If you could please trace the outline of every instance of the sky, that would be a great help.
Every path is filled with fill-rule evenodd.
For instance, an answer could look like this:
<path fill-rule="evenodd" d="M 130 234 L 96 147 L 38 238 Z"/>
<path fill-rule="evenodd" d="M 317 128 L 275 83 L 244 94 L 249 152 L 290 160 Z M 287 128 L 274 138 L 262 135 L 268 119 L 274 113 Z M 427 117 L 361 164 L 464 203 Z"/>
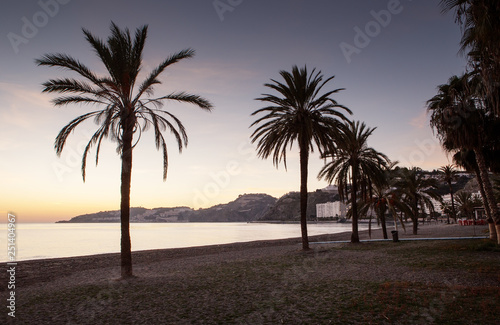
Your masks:
<path fill-rule="evenodd" d="M 353 111 L 352 119 L 376 128 L 368 144 L 402 166 L 415 166 L 431 170 L 450 163 L 430 128 L 425 103 L 448 78 L 465 70 L 465 59 L 458 55 L 460 31 L 451 14 L 442 15 L 438 0 L 364 0 L 350 1 L 312 0 L 223 0 L 131 1 L 59 0 L 19 1 L 4 1 L 0 17 L 0 183 L 0 214 L 15 213 L 19 222 L 50 222 L 69 219 L 81 214 L 120 209 L 120 159 L 116 152 L 116 144 L 108 140 L 102 148 L 97 167 L 94 154 L 89 157 L 86 180 L 82 181 L 80 167 L 83 148 L 97 126 L 92 122 L 83 124 L 70 137 L 60 157 L 54 151 L 54 140 L 60 129 L 72 119 L 89 111 L 91 107 L 79 106 L 54 107 L 50 101 L 56 96 L 41 93 L 42 83 L 52 78 L 76 76 L 70 72 L 35 65 L 34 60 L 48 53 L 63 53 L 73 56 L 101 75 L 106 71 L 83 38 L 82 27 L 104 40 L 108 37 L 111 22 L 133 31 L 144 24 L 150 26 L 144 53 L 142 78 L 168 56 L 187 48 L 195 49 L 196 57 L 174 64 L 161 76 L 162 84 L 154 89 L 157 96 L 175 91 L 185 91 L 203 96 L 213 103 L 214 111 L 206 112 L 193 105 L 167 103 L 164 108 L 178 117 L 187 129 L 190 144 L 179 154 L 175 142 L 168 133 L 169 168 L 166 182 L 162 181 L 162 154 L 157 151 L 151 133 L 144 134 L 134 151 L 131 205 L 149 208 L 183 206 L 202 208 L 231 201 L 246 193 L 264 193 L 277 197 L 299 189 L 298 148 L 293 145 L 287 156 L 287 169 L 257 157 L 254 144 L 250 143 L 252 112 L 264 106 L 256 98 L 269 91 L 263 85 L 273 79 L 280 80 L 279 70 L 290 71 L 293 65 L 320 70 L 325 77 L 335 76 L 328 89 L 346 88 L 333 96 L 337 101 Z M 308 187 L 310 191 L 326 187 L 328 182 L 316 178 L 324 162 L 315 151 L 310 157 Z"/>

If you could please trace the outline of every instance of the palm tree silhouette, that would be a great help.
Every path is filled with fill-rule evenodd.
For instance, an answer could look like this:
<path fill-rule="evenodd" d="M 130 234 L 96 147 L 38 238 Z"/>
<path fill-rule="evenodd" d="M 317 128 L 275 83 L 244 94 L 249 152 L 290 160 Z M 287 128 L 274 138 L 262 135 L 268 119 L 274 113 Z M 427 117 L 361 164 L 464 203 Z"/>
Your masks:
<path fill-rule="evenodd" d="M 441 0 L 440 4 L 443 12 L 454 11 L 456 21 L 460 26 L 462 30 L 460 53 L 468 55 L 469 66 L 481 76 L 483 85 L 482 89 L 483 97 L 488 98 L 489 104 L 487 109 L 498 116 L 500 116 L 500 94 L 499 90 L 500 74 L 500 47 L 496 45 L 500 43 L 500 2 L 496 0 Z"/>
<path fill-rule="evenodd" d="M 494 222 L 493 217 L 488 200 L 484 183 L 481 177 L 481 174 L 479 169 L 474 151 L 469 149 L 462 149 L 453 154 L 453 160 L 455 164 L 465 169 L 466 171 L 475 173 L 483 203 L 486 215 L 489 228 L 489 232 L 490 240 L 497 242 L 497 233 Z"/>
<path fill-rule="evenodd" d="M 446 165 L 439 168 L 439 172 L 441 173 L 441 177 L 443 181 L 447 183 L 450 192 L 451 198 L 451 213 L 452 217 L 455 221 L 456 223 L 456 214 L 454 198 L 454 194 L 452 185 L 452 181 L 454 181 L 456 177 L 457 172 L 453 165 Z M 447 223 L 449 224 L 450 222 L 449 218 L 449 214 L 447 214 Z"/>
<path fill-rule="evenodd" d="M 125 278 L 133 276 L 130 235 L 130 195 L 132 164 L 132 152 L 142 132 L 152 127 L 154 131 L 156 148 L 163 151 L 163 179 L 167 178 L 168 160 L 167 147 L 163 132 L 168 130 L 176 140 L 179 152 L 189 143 L 185 128 L 179 119 L 162 108 L 165 101 L 175 101 L 194 104 L 207 111 L 212 109 L 211 103 L 199 96 L 182 92 L 176 92 L 154 98 L 154 86 L 162 83 L 158 78 L 170 65 L 184 59 L 193 57 L 195 52 L 191 49 L 183 50 L 168 57 L 157 67 L 136 87 L 137 77 L 142 67 L 142 56 L 148 29 L 147 25 L 137 28 L 133 40 L 128 29 L 122 30 L 115 24 L 111 23 L 111 34 L 105 43 L 87 30 L 83 29 L 86 40 L 90 45 L 106 68 L 108 75 L 100 77 L 79 61 L 65 54 L 47 54 L 35 61 L 40 66 L 57 67 L 77 73 L 83 79 L 66 78 L 52 79 L 44 83 L 43 92 L 63 94 L 53 100 L 54 105 L 61 106 L 72 104 L 90 104 L 101 108 L 75 118 L 60 131 L 55 140 L 55 149 L 58 156 L 63 151 L 67 138 L 79 124 L 93 118 L 98 127 L 85 148 L 82 160 L 82 175 L 84 182 L 87 156 L 92 147 L 96 146 L 96 164 L 97 166 L 102 139 L 109 138 L 117 143 L 117 151 L 121 157 L 121 277 Z"/>
<path fill-rule="evenodd" d="M 336 180 L 339 189 L 339 193 L 343 199 L 347 197 L 348 189 L 348 184 L 351 184 L 350 191 L 352 222 L 352 229 L 351 242 L 355 243 L 359 242 L 358 226 L 358 208 L 357 193 L 359 189 L 358 183 L 365 182 L 383 183 L 384 171 L 388 167 L 389 161 L 388 157 L 372 148 L 367 146 L 367 140 L 376 128 L 369 128 L 363 123 L 357 122 L 347 122 L 345 127 L 337 143 L 337 147 L 335 151 L 328 153 L 323 157 L 331 157 L 332 161 L 325 165 L 319 173 L 318 178 L 323 178 L 331 183 Z"/>
<path fill-rule="evenodd" d="M 385 217 L 387 212 L 391 213 L 394 219 L 394 224 L 397 225 L 397 221 L 399 217 L 396 212 L 395 208 L 399 206 L 398 197 L 395 192 L 393 186 L 396 177 L 397 171 L 395 168 L 398 162 L 388 163 L 387 168 L 383 172 L 383 177 L 376 179 L 370 181 L 372 187 L 367 190 L 370 194 L 369 199 L 362 203 L 360 213 L 365 216 L 371 208 L 376 214 L 376 216 L 381 225 L 382 229 L 383 238 L 387 240 L 388 236 L 386 223 L 386 219 Z M 404 226 L 403 222 L 400 223 Z"/>
<path fill-rule="evenodd" d="M 479 207 L 483 204 L 480 199 L 477 195 L 474 195 L 470 192 L 463 190 L 457 193 L 457 200 L 458 210 L 461 216 L 467 219 L 474 219 L 474 208 Z"/>
<path fill-rule="evenodd" d="M 496 119 L 486 111 L 487 100 L 483 98 L 479 89 L 483 87 L 481 79 L 475 74 L 465 74 L 459 77 L 455 75 L 448 79 L 448 83 L 438 86 L 438 93 L 434 97 L 427 101 L 427 108 L 431 115 L 430 125 L 436 132 L 444 148 L 449 151 L 456 151 L 466 149 L 474 151 L 479 174 L 485 190 L 485 200 L 490 209 L 492 217 L 497 225 L 500 225 L 500 213 L 495 200 L 488 171 L 488 162 L 484 154 L 484 149 L 489 146 L 495 134 Z"/>
<path fill-rule="evenodd" d="M 340 120 L 346 120 L 345 116 L 338 110 L 338 108 L 352 115 L 349 109 L 339 104 L 330 96 L 344 89 L 335 89 L 320 95 L 320 92 L 326 84 L 334 78 L 333 76 L 324 80 L 321 71 L 312 70 L 309 75 L 307 67 L 299 68 L 293 65 L 292 72 L 280 71 L 280 75 L 284 79 L 284 83 L 271 79 L 273 83 L 266 83 L 265 86 L 279 93 L 279 95 L 265 94 L 255 100 L 270 103 L 270 105 L 255 111 L 251 115 L 266 114 L 252 123 L 250 127 L 257 126 L 251 136 L 252 143 L 257 142 L 257 152 L 260 157 L 267 158 L 272 155 L 273 164 L 277 167 L 282 160 L 286 170 L 286 153 L 292 146 L 295 140 L 298 144 L 300 155 L 300 211 L 302 246 L 304 250 L 309 249 L 307 230 L 307 200 L 308 196 L 307 187 L 309 154 L 317 147 L 320 153 L 333 146 L 335 139 L 339 135 L 338 129 L 343 126 Z"/>
<path fill-rule="evenodd" d="M 405 203 L 407 207 L 404 211 L 411 219 L 413 223 L 413 234 L 417 236 L 418 228 L 418 218 L 420 214 L 424 215 L 425 208 L 432 214 L 435 211 L 432 199 L 441 202 L 441 196 L 436 192 L 437 186 L 438 188 L 437 180 L 432 178 L 425 178 L 420 168 L 413 167 L 412 169 L 404 168 L 399 169 L 399 173 L 397 181 L 395 183 L 396 191 Z"/>

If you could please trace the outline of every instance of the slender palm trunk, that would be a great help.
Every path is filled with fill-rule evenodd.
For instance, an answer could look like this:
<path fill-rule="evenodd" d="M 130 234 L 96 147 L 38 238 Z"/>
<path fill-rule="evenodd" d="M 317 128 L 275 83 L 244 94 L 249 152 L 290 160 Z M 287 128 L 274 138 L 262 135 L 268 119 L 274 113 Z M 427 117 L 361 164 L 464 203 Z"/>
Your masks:
<path fill-rule="evenodd" d="M 309 152 L 307 144 L 302 143 L 305 141 L 302 141 L 300 147 L 300 176 L 301 180 L 300 189 L 300 218 L 301 224 L 302 246 L 303 250 L 309 250 L 309 245 L 307 229 L 307 208 L 308 194 L 307 190 L 308 170 L 308 162 Z"/>
<path fill-rule="evenodd" d="M 381 209 L 377 209 L 378 211 L 378 217 L 381 223 L 382 230 L 384 239 L 388 239 L 387 229 L 386 224 L 385 213 Z"/>
<path fill-rule="evenodd" d="M 499 211 L 497 207 L 493 192 L 492 186 L 489 177 L 488 172 L 482 151 L 479 149 L 473 149 L 476 156 L 476 160 L 479 171 L 480 177 L 483 184 L 485 195 L 487 199 L 490 209 L 491 215 L 492 220 L 488 220 L 490 232 L 490 239 L 495 240 L 500 244 L 500 236 L 498 236 L 498 232 L 493 225 L 497 225 L 500 226 L 500 218 Z"/>
<path fill-rule="evenodd" d="M 484 185 L 481 179 L 479 169 L 476 164 L 475 169 L 476 178 L 479 186 L 480 192 L 482 198 L 484 203 L 483 203 L 486 215 L 489 228 L 490 236 L 490 240 L 497 242 L 498 241 L 498 237 L 497 233 L 491 212 L 487 197 L 485 192 Z"/>
<path fill-rule="evenodd" d="M 493 223 L 493 218 L 491 214 L 490 206 L 485 191 L 483 183 L 481 179 L 479 168 L 478 169 L 477 164 L 474 168 L 476 176 L 477 181 L 479 186 L 481 197 L 482 197 L 486 215 L 489 223 Z"/>
<path fill-rule="evenodd" d="M 122 158 L 121 185 L 121 261 L 121 278 L 128 278 L 133 276 L 132 267 L 131 242 L 130 235 L 130 195 L 131 183 L 132 161 L 132 150 L 133 128 L 133 123 L 124 123 L 123 137 L 122 138 L 123 144 L 121 160 Z"/>
<path fill-rule="evenodd" d="M 351 243 L 359 243 L 358 224 L 357 198 L 357 175 L 358 173 L 356 164 L 353 164 L 352 169 L 352 180 L 351 199 L 352 221 L 352 226 Z"/>
<path fill-rule="evenodd" d="M 449 181 L 448 182 L 451 198 L 452 212 L 452 218 L 454 219 L 455 223 L 457 222 L 456 217 L 456 213 L 454 201 L 454 195 L 451 180 Z M 448 218 L 448 224 L 450 223 L 449 219 L 449 215 Z"/>
<path fill-rule="evenodd" d="M 412 218 L 413 228 L 413 235 L 417 235 L 418 229 L 418 201 L 415 197 L 413 209 L 413 214 L 414 214 Z"/>
<path fill-rule="evenodd" d="M 476 156 L 476 160 L 479 170 L 481 179 L 483 183 L 485 194 L 487 198 L 493 220 L 496 224 L 500 224 L 500 220 L 496 203 L 494 196 L 492 187 L 485 161 L 481 150 L 475 150 L 474 151 Z"/>

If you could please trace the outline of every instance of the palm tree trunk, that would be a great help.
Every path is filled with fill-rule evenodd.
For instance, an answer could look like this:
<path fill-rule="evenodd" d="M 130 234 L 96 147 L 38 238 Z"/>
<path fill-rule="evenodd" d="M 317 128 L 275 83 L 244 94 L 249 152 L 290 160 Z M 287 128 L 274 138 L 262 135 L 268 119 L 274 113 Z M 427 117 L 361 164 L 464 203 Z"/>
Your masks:
<path fill-rule="evenodd" d="M 352 169 L 352 179 L 351 200 L 352 222 L 352 226 L 351 243 L 359 243 L 358 224 L 357 198 L 357 168 L 356 164 L 353 164 Z"/>
<path fill-rule="evenodd" d="M 457 223 L 457 218 L 455 206 L 454 199 L 454 195 L 453 191 L 450 185 L 451 195 L 452 211 L 452 217 L 455 223 Z"/>
<path fill-rule="evenodd" d="M 308 193 L 307 189 L 308 171 L 308 160 L 309 152 L 307 144 L 303 144 L 303 140 L 300 144 L 300 176 L 301 180 L 300 189 L 300 218 L 301 224 L 302 246 L 303 250 L 309 250 L 309 245 L 307 229 L 307 209 Z"/>
<path fill-rule="evenodd" d="M 413 214 L 414 214 L 412 218 L 413 228 L 413 235 L 417 235 L 418 229 L 418 201 L 419 200 L 415 199 L 413 210 Z"/>
<path fill-rule="evenodd" d="M 481 196 L 483 200 L 484 207 L 488 222 L 494 223 L 493 222 L 493 218 L 491 214 L 490 206 L 486 195 L 483 183 L 481 179 L 480 173 L 479 169 L 476 164 L 474 167 L 474 169 L 479 187 Z"/>
<path fill-rule="evenodd" d="M 121 278 L 128 278 L 133 276 L 132 267 L 131 242 L 130 235 L 130 195 L 131 183 L 132 161 L 132 150 L 133 128 L 133 123 L 131 128 L 129 123 L 124 123 L 123 137 L 122 138 L 123 144 L 121 160 L 122 158 L 121 185 L 121 261 Z"/>
<path fill-rule="evenodd" d="M 498 237 L 497 233 L 491 212 L 487 197 L 485 192 L 484 185 L 481 179 L 479 169 L 476 164 L 474 167 L 475 172 L 477 181 L 479 186 L 480 192 L 482 198 L 484 203 L 483 203 L 486 215 L 489 228 L 490 240 L 496 242 L 498 241 Z"/>
<path fill-rule="evenodd" d="M 490 208 L 491 216 L 492 220 L 488 220 L 490 231 L 490 239 L 494 240 L 496 236 L 497 243 L 500 243 L 500 237 L 495 229 L 491 224 L 500 225 L 500 218 L 499 211 L 497 207 L 493 192 L 492 186 L 489 177 L 488 172 L 482 151 L 479 149 L 474 149 L 477 164 L 479 171 L 480 177 L 484 187 L 484 191 Z"/>
<path fill-rule="evenodd" d="M 451 180 L 448 183 L 451 197 L 452 213 L 452 218 L 454 219 L 455 223 L 457 222 L 456 215 L 456 213 L 454 201 L 454 195 Z M 449 216 L 448 219 L 448 224 L 450 223 L 449 220 Z"/>
<path fill-rule="evenodd" d="M 387 229 L 386 225 L 385 214 L 382 210 L 381 212 L 378 208 L 379 211 L 378 212 L 379 215 L 378 218 L 380 220 L 384 239 L 388 239 Z"/>

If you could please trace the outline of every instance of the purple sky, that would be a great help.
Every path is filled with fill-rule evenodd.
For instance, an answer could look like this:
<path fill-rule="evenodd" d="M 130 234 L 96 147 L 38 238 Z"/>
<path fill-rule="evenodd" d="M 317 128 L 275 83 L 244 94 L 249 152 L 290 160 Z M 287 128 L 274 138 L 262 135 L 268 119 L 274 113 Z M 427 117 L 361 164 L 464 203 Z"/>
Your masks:
<path fill-rule="evenodd" d="M 114 1 L 42 0 L 38 2 L 8 0 L 0 13 L 1 36 L 0 41 L 0 93 L 2 125 L 0 139 L 0 177 L 2 181 L 0 212 L 14 211 L 28 221 L 49 221 L 69 218 L 78 214 L 119 208 L 119 161 L 112 142 L 105 147 L 98 168 L 89 163 L 86 184 L 82 182 L 79 167 L 82 143 L 96 127 L 91 123 L 83 125 L 70 141 L 59 159 L 53 151 L 53 141 L 59 130 L 71 119 L 89 110 L 85 107 L 54 108 L 50 103 L 51 96 L 40 93 L 42 81 L 59 76 L 70 76 L 67 72 L 35 66 L 34 59 L 46 53 L 62 52 L 74 56 L 99 73 L 104 71 L 82 36 L 82 26 L 101 38 L 107 38 L 111 21 L 132 30 L 144 24 L 150 25 L 144 57 L 144 72 L 149 71 L 170 54 L 189 47 L 196 50 L 195 58 L 175 64 L 163 77 L 163 84 L 156 93 L 184 90 L 202 95 L 214 103 L 216 109 L 210 115 L 194 107 L 171 104 L 166 107 L 184 122 L 190 138 L 189 147 L 180 155 L 170 141 L 170 167 L 167 182 L 162 181 L 161 158 L 150 135 L 143 138 L 135 153 L 132 189 L 132 205 L 150 207 L 186 205 L 197 208 L 227 202 L 244 193 L 267 193 L 277 197 L 299 189 L 298 155 L 294 146 L 288 157 L 288 171 L 274 168 L 271 160 L 258 159 L 248 140 L 253 119 L 250 114 L 262 105 L 254 99 L 267 90 L 262 85 L 278 75 L 280 70 L 290 70 L 293 64 L 319 69 L 327 76 L 336 75 L 331 87 L 347 89 L 335 97 L 354 112 L 353 119 L 365 121 L 369 127 L 377 127 L 369 144 L 403 165 L 434 169 L 448 163 L 428 125 L 424 104 L 450 76 L 464 72 L 465 60 L 457 55 L 460 32 L 451 15 L 441 15 L 437 1 L 345 1 L 317 0 L 265 1 L 255 0 Z M 325 187 L 328 183 L 315 179 L 324 162 L 313 153 L 310 163 L 309 190 Z"/>

